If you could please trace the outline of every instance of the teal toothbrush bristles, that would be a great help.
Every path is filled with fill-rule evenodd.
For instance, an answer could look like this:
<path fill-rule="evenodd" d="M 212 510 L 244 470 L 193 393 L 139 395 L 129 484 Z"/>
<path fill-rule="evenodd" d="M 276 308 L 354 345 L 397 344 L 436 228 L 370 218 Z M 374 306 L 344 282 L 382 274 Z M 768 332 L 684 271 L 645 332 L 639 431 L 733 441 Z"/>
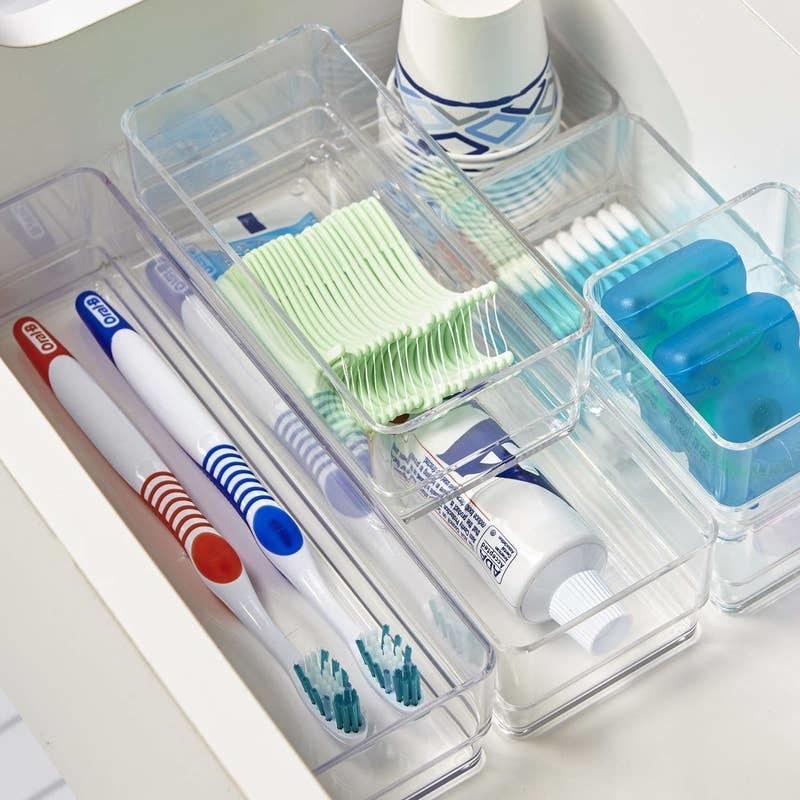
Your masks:
<path fill-rule="evenodd" d="M 357 646 L 365 665 L 375 681 L 386 694 L 393 695 L 397 703 L 407 707 L 417 706 L 421 700 L 421 678 L 417 667 L 412 661 L 412 649 L 409 645 L 403 646 L 402 639 L 399 635 L 392 636 L 388 625 L 384 625 L 379 632 L 373 631 L 356 641 Z"/>
<path fill-rule="evenodd" d="M 335 725 L 337 729 L 346 733 L 358 733 L 364 725 L 358 693 L 351 685 L 347 673 L 335 659 L 331 659 L 328 651 L 322 650 L 306 655 L 302 664 L 294 664 L 294 671 L 306 695 L 313 706 L 326 721 Z"/>

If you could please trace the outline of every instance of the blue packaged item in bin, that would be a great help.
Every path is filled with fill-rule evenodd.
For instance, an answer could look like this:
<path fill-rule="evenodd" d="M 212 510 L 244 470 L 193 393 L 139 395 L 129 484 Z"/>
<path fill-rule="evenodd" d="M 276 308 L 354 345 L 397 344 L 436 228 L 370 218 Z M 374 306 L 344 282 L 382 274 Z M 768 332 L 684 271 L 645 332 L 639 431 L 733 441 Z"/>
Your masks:
<path fill-rule="evenodd" d="M 663 257 L 635 273 L 607 291 L 602 298 L 602 307 L 647 356 L 651 357 L 659 343 L 697 319 L 745 295 L 746 291 L 746 276 L 743 262 L 735 248 L 727 242 L 714 239 L 704 239 L 692 243 Z"/>
<path fill-rule="evenodd" d="M 702 239 L 676 250 L 645 267 L 608 290 L 602 298 L 602 307 L 649 358 L 660 342 L 707 314 L 745 295 L 746 291 L 746 273 L 741 257 L 735 248 L 727 242 L 714 239 Z M 677 417 L 669 413 L 670 404 L 664 393 L 648 373 L 623 359 L 622 367 L 639 402 L 641 416 L 651 429 L 673 450 L 681 450 L 681 438 L 676 428 Z"/>
<path fill-rule="evenodd" d="M 653 362 L 700 414 L 727 446 L 716 442 L 696 424 L 683 437 L 691 471 L 722 504 L 735 506 L 743 504 L 800 470 L 800 433 L 795 427 L 759 446 L 738 449 L 729 445 L 747 443 L 800 413 L 800 327 L 791 305 L 782 297 L 766 293 L 752 293 L 702 317 L 661 343 L 653 353 Z"/>

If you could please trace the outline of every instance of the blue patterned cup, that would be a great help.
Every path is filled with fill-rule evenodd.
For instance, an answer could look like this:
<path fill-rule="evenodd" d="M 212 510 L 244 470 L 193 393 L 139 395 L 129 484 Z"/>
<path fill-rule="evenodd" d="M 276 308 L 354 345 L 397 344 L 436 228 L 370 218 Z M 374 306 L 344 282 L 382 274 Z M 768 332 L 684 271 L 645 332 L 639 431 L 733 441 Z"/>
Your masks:
<path fill-rule="evenodd" d="M 504 157 L 532 145 L 552 132 L 554 120 L 557 127 L 561 105 L 558 85 L 550 59 L 540 0 L 404 0 L 395 73 L 396 87 L 406 108 L 441 146 L 455 157 L 482 158 Z"/>

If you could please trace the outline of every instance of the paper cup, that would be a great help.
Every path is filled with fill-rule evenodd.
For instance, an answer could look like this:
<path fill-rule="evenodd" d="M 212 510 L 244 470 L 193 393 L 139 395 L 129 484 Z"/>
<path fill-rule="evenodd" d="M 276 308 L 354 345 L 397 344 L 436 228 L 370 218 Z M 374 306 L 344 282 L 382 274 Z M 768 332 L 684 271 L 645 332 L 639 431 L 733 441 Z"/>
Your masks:
<path fill-rule="evenodd" d="M 404 104 L 420 123 L 445 149 L 454 154 L 479 156 L 525 143 L 548 125 L 559 107 L 558 88 L 552 70 L 540 0 L 405 0 L 401 20 L 396 69 L 396 83 Z"/>

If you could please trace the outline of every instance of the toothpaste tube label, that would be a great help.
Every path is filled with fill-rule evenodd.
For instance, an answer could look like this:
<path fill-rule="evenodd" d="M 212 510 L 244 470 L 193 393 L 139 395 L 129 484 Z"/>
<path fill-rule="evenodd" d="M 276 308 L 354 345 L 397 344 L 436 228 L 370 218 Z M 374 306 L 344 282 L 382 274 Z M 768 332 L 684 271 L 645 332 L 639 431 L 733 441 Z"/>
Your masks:
<path fill-rule="evenodd" d="M 504 575 L 517 554 L 516 548 L 512 545 L 495 525 L 491 525 L 484 531 L 477 544 L 477 552 L 484 566 L 498 584 L 502 583 Z"/>
<path fill-rule="evenodd" d="M 485 569 L 497 584 L 502 584 L 504 576 L 517 555 L 517 550 L 498 527 L 488 518 L 476 503 L 460 493 L 435 508 L 435 513 L 444 523 L 463 543 L 477 554 Z M 419 458 L 415 454 L 402 453 L 394 446 L 392 452 L 392 467 L 400 474 L 415 484 L 426 483 L 425 493 L 430 497 L 443 497 L 458 491 L 459 485 L 445 475 L 431 481 L 432 476 L 441 471 L 441 466 L 428 453 Z"/>

